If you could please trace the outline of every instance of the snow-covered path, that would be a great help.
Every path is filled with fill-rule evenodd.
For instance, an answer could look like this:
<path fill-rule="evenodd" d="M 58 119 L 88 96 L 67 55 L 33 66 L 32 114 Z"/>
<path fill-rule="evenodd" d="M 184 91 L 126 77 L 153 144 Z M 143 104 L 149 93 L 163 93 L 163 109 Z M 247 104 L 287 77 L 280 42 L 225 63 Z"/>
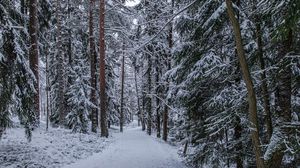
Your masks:
<path fill-rule="evenodd" d="M 149 137 L 146 133 L 141 131 L 141 128 L 128 128 L 122 133 L 115 133 L 114 136 L 116 139 L 115 143 L 112 144 L 101 153 L 96 154 L 86 159 L 73 164 L 67 166 L 66 168 L 185 168 L 184 164 L 180 160 L 177 154 L 176 148 L 173 147 L 159 140 L 152 137 Z"/>

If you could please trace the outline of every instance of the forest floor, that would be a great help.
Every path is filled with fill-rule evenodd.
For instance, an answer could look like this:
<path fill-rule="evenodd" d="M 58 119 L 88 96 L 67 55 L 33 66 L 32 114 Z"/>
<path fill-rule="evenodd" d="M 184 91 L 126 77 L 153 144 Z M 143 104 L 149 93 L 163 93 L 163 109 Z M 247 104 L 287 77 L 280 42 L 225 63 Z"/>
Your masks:
<path fill-rule="evenodd" d="M 185 168 L 185 167 L 178 155 L 176 147 L 170 145 L 157 138 L 148 135 L 144 132 L 141 131 L 141 127 L 137 127 L 134 123 L 126 127 L 123 133 L 112 133 L 115 140 L 113 144 L 103 150 L 103 152 L 94 155 L 86 159 L 78 161 L 78 162 L 67 166 L 64 168 Z"/>
<path fill-rule="evenodd" d="M 45 123 L 41 123 L 40 127 L 36 129 L 32 133 L 32 141 L 28 142 L 25 136 L 24 129 L 20 126 L 15 126 L 15 128 L 8 129 L 0 141 L 0 168 L 58 168 L 76 162 L 77 160 L 86 158 L 93 155 L 94 153 L 98 153 L 108 146 L 112 143 L 113 139 L 112 137 L 108 138 L 101 138 L 99 134 L 95 134 L 91 133 L 89 134 L 71 133 L 71 130 L 64 129 L 58 128 L 49 128 L 49 131 L 45 131 Z"/>

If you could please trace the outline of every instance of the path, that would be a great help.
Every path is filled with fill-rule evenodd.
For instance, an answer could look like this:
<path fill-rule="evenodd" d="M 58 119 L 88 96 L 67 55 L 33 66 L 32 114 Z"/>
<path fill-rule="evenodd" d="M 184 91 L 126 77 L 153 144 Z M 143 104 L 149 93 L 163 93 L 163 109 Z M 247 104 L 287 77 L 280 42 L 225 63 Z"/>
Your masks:
<path fill-rule="evenodd" d="M 183 164 L 178 157 L 176 148 L 173 147 L 159 140 L 149 136 L 139 128 L 128 128 L 122 133 L 115 133 L 113 137 L 116 137 L 116 142 L 112 144 L 106 149 L 102 153 L 96 154 L 91 157 L 68 166 L 65 168 L 184 168 Z"/>

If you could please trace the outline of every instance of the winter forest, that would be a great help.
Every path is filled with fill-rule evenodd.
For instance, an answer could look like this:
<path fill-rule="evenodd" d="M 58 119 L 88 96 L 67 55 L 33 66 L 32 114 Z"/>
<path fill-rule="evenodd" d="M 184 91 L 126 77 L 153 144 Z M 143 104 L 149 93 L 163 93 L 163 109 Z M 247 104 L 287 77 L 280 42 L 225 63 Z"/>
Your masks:
<path fill-rule="evenodd" d="M 300 0 L 0 0 L 0 168 L 189 168 L 300 168 Z"/>

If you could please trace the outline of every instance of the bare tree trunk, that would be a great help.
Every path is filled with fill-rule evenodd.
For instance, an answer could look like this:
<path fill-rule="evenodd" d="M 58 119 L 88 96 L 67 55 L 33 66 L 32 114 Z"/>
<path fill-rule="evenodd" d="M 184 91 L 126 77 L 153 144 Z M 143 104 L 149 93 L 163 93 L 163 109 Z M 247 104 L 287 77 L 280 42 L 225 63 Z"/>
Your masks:
<path fill-rule="evenodd" d="M 36 120 L 36 125 L 39 125 L 40 113 L 40 108 L 39 101 L 40 103 L 39 92 L 39 65 L 38 44 L 38 39 L 37 34 L 38 36 L 37 19 L 37 0 L 30 0 L 29 9 L 29 33 L 30 39 L 29 56 L 30 66 L 32 71 L 35 76 L 36 79 L 35 84 L 35 89 L 36 91 L 34 99 L 35 107 L 34 112 L 35 110 Z"/>
<path fill-rule="evenodd" d="M 169 41 L 169 54 L 167 54 L 166 62 L 167 68 L 167 70 L 170 70 L 171 68 L 171 64 L 170 60 L 172 55 L 173 41 L 173 29 L 172 22 L 170 25 L 168 41 Z M 166 104 L 164 108 L 163 117 L 163 133 L 162 137 L 164 141 L 167 141 L 168 135 L 168 112 L 169 108 Z M 165 91 L 165 101 L 167 104 L 167 93 L 169 89 L 169 80 L 167 80 L 167 83 Z M 173 9 L 174 3 L 174 1 L 172 0 L 171 3 Z M 173 10 L 172 9 L 171 14 L 173 14 Z"/>
<path fill-rule="evenodd" d="M 90 69 L 91 73 L 91 88 L 92 86 L 91 93 L 91 102 L 95 105 L 97 105 L 96 94 L 96 71 L 96 50 L 95 45 L 93 19 L 93 15 L 95 4 L 95 0 L 90 0 L 89 9 L 89 33 L 90 57 L 91 65 Z M 92 108 L 91 118 L 92 124 L 92 126 L 91 131 L 96 133 L 97 132 L 98 120 L 98 113 L 97 108 Z"/>
<path fill-rule="evenodd" d="M 100 0 L 100 6 L 99 23 L 100 27 L 99 34 L 100 38 L 99 45 L 99 50 L 100 58 L 99 56 L 100 72 L 100 121 L 101 137 L 108 137 L 107 117 L 106 108 L 106 93 L 105 89 L 106 89 L 105 70 L 105 34 L 104 30 L 105 22 L 105 2 L 104 0 Z"/>
<path fill-rule="evenodd" d="M 267 84 L 266 78 L 266 74 L 264 70 L 265 69 L 265 65 L 263 57 L 263 44 L 262 39 L 261 26 L 258 19 L 259 16 L 257 16 L 256 30 L 257 41 L 258 49 L 258 57 L 261 70 L 263 70 L 262 74 L 261 75 L 261 79 L 262 83 L 261 87 L 263 96 L 264 108 L 265 114 L 265 118 L 267 133 L 267 142 L 269 142 L 271 138 L 273 130 L 272 126 L 272 122 L 270 106 L 270 101 Z"/>
<path fill-rule="evenodd" d="M 152 62 L 151 55 L 148 55 L 148 65 L 147 76 L 148 80 L 147 78 L 148 85 L 147 92 L 148 92 L 146 98 L 146 105 L 147 115 L 148 113 L 147 118 L 147 131 L 148 135 L 151 135 L 152 131 L 152 99 L 150 95 L 151 94 L 151 90 L 152 80 L 151 81 L 152 75 L 151 76 L 152 66 Z"/>
<path fill-rule="evenodd" d="M 183 154 L 185 157 L 187 152 L 188 146 L 188 140 L 186 140 L 184 145 Z"/>
<path fill-rule="evenodd" d="M 124 116 L 123 108 L 124 104 L 123 105 L 124 101 L 123 103 L 124 99 L 124 85 L 125 69 L 125 57 L 124 52 L 122 58 L 121 77 L 121 105 L 120 109 L 121 107 L 120 112 L 120 132 L 123 132 Z M 124 47 L 124 44 L 123 45 Z"/>
<path fill-rule="evenodd" d="M 57 47 L 56 60 L 58 61 L 57 66 L 57 72 L 58 90 L 58 94 L 57 99 L 58 103 L 59 121 L 60 126 L 64 126 L 66 124 L 65 119 L 66 115 L 65 106 L 65 98 L 64 93 L 65 95 L 65 91 L 64 72 L 65 74 L 64 67 L 64 57 L 62 45 L 62 41 L 61 24 L 61 20 L 62 14 L 60 0 L 56 0 L 56 11 L 57 27 L 56 37 L 57 35 L 56 43 Z"/>
<path fill-rule="evenodd" d="M 263 159 L 261 158 L 262 156 L 261 146 L 259 138 L 259 128 L 258 123 L 257 110 L 256 97 L 254 89 L 253 84 L 246 59 L 242 41 L 240 26 L 235 16 L 233 7 L 232 2 L 231 0 L 226 0 L 227 9 L 228 15 L 232 25 L 234 32 L 237 50 L 238 56 L 243 77 L 245 81 L 248 93 L 249 113 L 249 119 L 251 123 L 251 135 L 252 143 L 254 148 L 254 152 L 256 157 L 256 164 L 258 168 L 263 168 L 265 167 Z"/>
<path fill-rule="evenodd" d="M 155 81 L 156 85 L 156 95 L 157 95 L 155 99 L 156 99 L 156 122 L 157 138 L 160 138 L 161 136 L 161 115 L 160 111 L 161 109 L 160 98 L 158 98 L 162 96 L 161 86 L 160 81 L 161 72 L 160 68 L 161 69 L 160 65 L 159 56 L 157 56 L 155 61 L 157 62 L 155 64 L 156 68 L 156 77 Z"/>
<path fill-rule="evenodd" d="M 146 120 L 145 116 L 146 110 L 146 94 L 145 89 L 146 91 L 145 83 L 143 83 L 142 90 L 142 117 L 141 115 L 143 123 L 142 124 L 142 131 L 145 131 L 146 129 Z"/>
<path fill-rule="evenodd" d="M 142 112 L 140 106 L 140 102 L 139 93 L 137 79 L 137 71 L 135 67 L 134 72 L 135 82 L 135 86 L 137 98 L 138 112 L 138 126 L 140 126 L 140 122 L 142 122 L 143 125 Z"/>
<path fill-rule="evenodd" d="M 49 125 L 49 113 L 50 115 L 49 110 L 49 93 L 50 89 L 49 82 L 49 60 L 48 58 L 49 56 L 47 52 L 46 57 L 46 131 L 48 131 Z"/>

